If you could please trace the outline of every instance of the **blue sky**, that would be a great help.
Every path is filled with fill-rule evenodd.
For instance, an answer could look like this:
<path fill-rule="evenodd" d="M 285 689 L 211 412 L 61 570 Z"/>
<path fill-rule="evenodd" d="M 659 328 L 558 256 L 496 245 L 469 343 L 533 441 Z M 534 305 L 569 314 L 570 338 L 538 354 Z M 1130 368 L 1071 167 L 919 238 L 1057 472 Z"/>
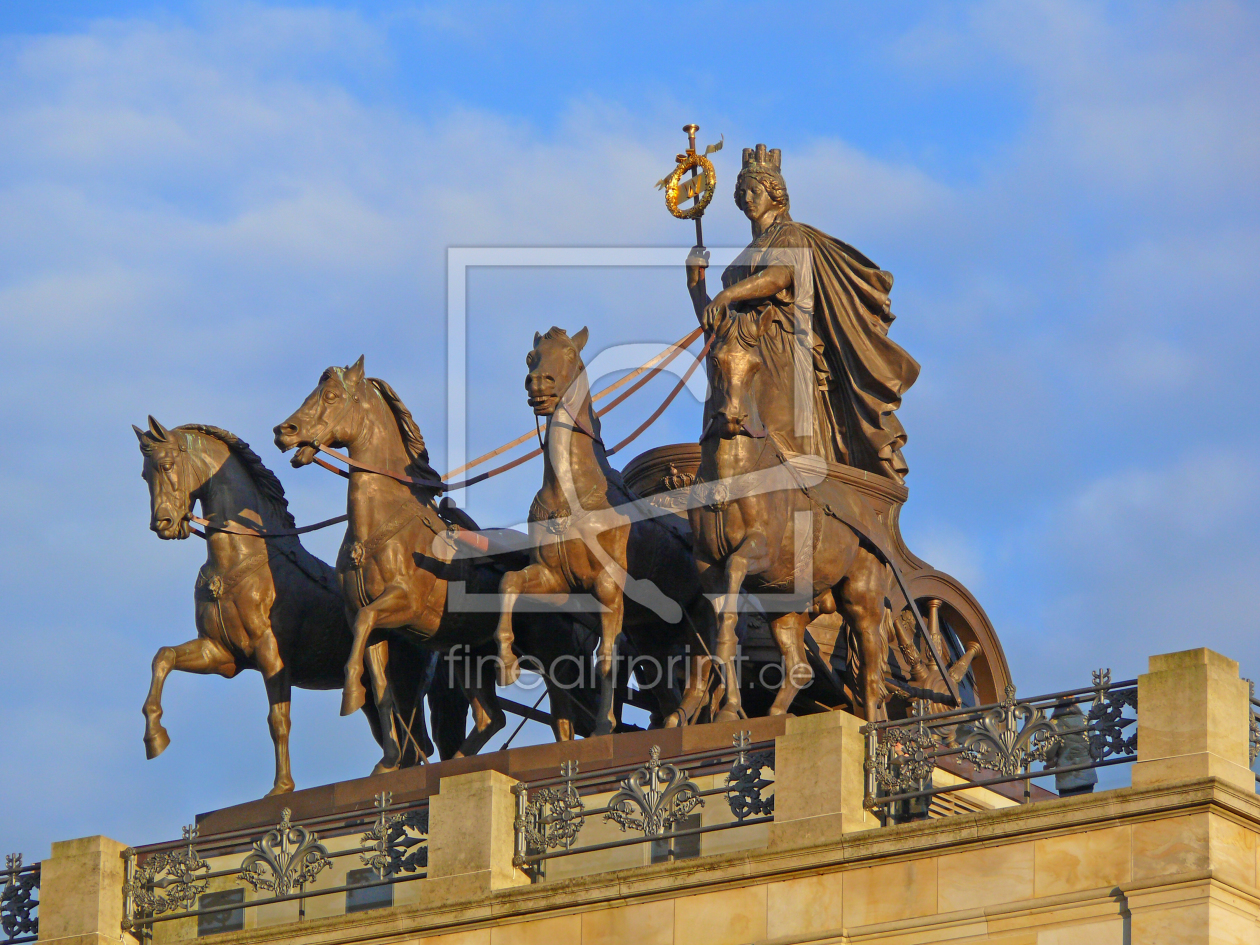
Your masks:
<path fill-rule="evenodd" d="M 174 835 L 195 813 L 263 794 L 272 776 L 261 681 L 171 677 L 165 701 L 172 746 L 158 761 L 144 761 L 140 710 L 154 650 L 192 635 L 190 592 L 203 547 L 160 542 L 147 531 L 147 500 L 130 425 L 151 412 L 165 423 L 211 422 L 243 435 L 281 475 L 301 523 L 342 511 L 342 485 L 316 469 L 292 471 L 270 445 L 269 429 L 301 401 L 325 366 L 365 354 L 369 373 L 389 379 L 412 408 L 442 466 L 445 376 L 430 354 L 443 348 L 448 246 L 676 246 L 684 257 L 691 227 L 668 216 L 652 184 L 669 169 L 688 120 L 729 146 L 716 157 L 720 192 L 704 222 L 711 245 L 742 245 L 747 226 L 729 199 L 742 146 L 781 147 L 794 215 L 856 245 L 896 276 L 893 334 L 924 366 L 903 408 L 912 495 L 901 520 L 911 548 L 971 586 L 996 625 L 1023 693 L 1081 685 L 1096 665 L 1136 675 L 1148 654 L 1208 644 L 1259 675 L 1260 451 L 1257 304 L 1260 16 L 1252 3 L 712 4 L 688 8 L 694 41 L 680 41 L 683 7 L 659 5 L 8 3 L 0 16 L 0 325 L 10 460 L 0 470 L 0 593 L 5 603 L 1 722 L 12 768 L 0 787 L 0 843 L 38 859 L 52 840 L 102 832 L 133 844 Z M 590 326 L 593 347 L 674 340 L 692 324 L 680 270 L 583 271 L 478 270 L 469 279 L 471 449 L 489 448 L 529 427 L 522 359 L 534 329 Z M 375 754 L 362 721 L 338 719 L 334 695 L 296 696 L 292 748 L 299 787 L 365 774 Z M 529 465 L 476 494 L 471 507 L 486 525 L 523 519 L 540 471 Z M 695 439 L 699 407 L 684 396 L 636 447 Z M 664 389 L 653 388 L 606 423 L 617 437 L 632 429 Z M 338 537 L 321 533 L 307 545 L 330 559 Z"/>

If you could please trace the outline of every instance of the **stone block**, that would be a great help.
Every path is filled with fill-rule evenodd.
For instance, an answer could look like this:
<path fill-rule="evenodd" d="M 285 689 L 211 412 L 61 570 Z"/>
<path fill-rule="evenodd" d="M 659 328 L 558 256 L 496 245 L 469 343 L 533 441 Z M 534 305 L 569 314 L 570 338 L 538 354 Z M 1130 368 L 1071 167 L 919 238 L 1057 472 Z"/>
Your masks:
<path fill-rule="evenodd" d="M 513 866 L 515 801 L 511 788 L 515 781 L 497 770 L 481 770 L 440 779 L 439 793 L 430 799 L 429 863 L 428 874 L 431 879 L 476 876 L 475 884 L 486 890 L 528 884 L 528 877 Z"/>
<path fill-rule="evenodd" d="M 493 926 L 490 930 L 490 945 L 581 945 L 582 927 L 582 918 L 578 913 L 550 918 L 536 919 Z"/>
<path fill-rule="evenodd" d="M 1111 828 L 1077 832 L 1035 841 L 1034 852 L 1034 892 L 1037 897 L 1058 895 L 1090 889 L 1110 888 L 1130 881 L 1132 872 L 1131 855 L 1132 829 L 1129 825 Z"/>
<path fill-rule="evenodd" d="M 937 869 L 938 911 L 949 912 L 1032 899 L 1034 884 L 1034 845 L 1026 842 L 985 848 L 939 857 Z"/>
<path fill-rule="evenodd" d="M 1138 677 L 1138 759 L 1132 770 L 1133 786 L 1155 785 L 1215 776 L 1251 793 L 1256 783 L 1248 763 L 1249 694 L 1247 684 L 1238 677 L 1238 663 L 1205 648 L 1150 657 L 1148 673 Z"/>
<path fill-rule="evenodd" d="M 837 871 L 769 884 L 767 888 L 767 936 L 772 939 L 791 936 L 805 936 L 840 929 L 843 925 L 843 875 Z"/>
<path fill-rule="evenodd" d="M 629 942 L 635 945 L 671 945 L 674 941 L 674 917 L 675 903 L 671 900 L 661 900 L 635 905 L 602 909 L 585 913 L 582 917 L 581 945 L 624 945 Z"/>
<path fill-rule="evenodd" d="M 834 711 L 787 720 L 785 734 L 775 739 L 775 819 L 770 832 L 770 846 L 787 847 L 815 845 L 838 839 L 843 833 L 873 828 L 879 824 L 863 807 L 864 785 L 865 740 L 860 731 L 863 722 L 847 712 Z"/>
<path fill-rule="evenodd" d="M 122 889 L 125 871 L 122 853 L 126 845 L 102 836 L 90 837 L 53 843 L 50 857 L 42 861 L 39 900 L 40 942 L 58 941 L 66 945 L 98 945 L 136 942 L 133 936 L 120 933 L 123 916 Z"/>
<path fill-rule="evenodd" d="M 674 941 L 680 945 L 741 945 L 766 938 L 767 912 L 766 886 L 752 886 L 679 898 L 675 900 L 674 917 Z"/>
<path fill-rule="evenodd" d="M 849 871 L 844 874 L 843 891 L 844 926 L 851 931 L 858 927 L 931 915 L 937 908 L 937 857 L 928 857 Z"/>
<path fill-rule="evenodd" d="M 1207 869 L 1211 862 L 1209 845 L 1208 814 L 1197 814 L 1140 822 L 1133 825 L 1132 846 L 1133 879 L 1137 881 Z"/>

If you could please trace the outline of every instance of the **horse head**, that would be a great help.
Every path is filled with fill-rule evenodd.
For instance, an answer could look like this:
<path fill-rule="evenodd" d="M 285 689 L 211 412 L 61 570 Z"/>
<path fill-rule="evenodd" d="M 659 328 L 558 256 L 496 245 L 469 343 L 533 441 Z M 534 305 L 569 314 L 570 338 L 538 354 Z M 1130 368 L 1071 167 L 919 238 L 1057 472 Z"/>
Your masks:
<path fill-rule="evenodd" d="M 133 425 L 144 460 L 142 476 L 149 488 L 151 503 L 150 529 L 164 540 L 189 538 L 191 531 L 189 519 L 194 495 L 205 482 L 189 459 L 188 439 L 178 431 L 172 432 L 149 415 L 147 431 Z"/>
<path fill-rule="evenodd" d="M 750 432 L 749 421 L 756 408 L 754 384 L 762 365 L 758 344 L 764 327 L 762 321 L 754 317 L 731 315 L 719 325 L 708 357 L 710 388 L 709 402 L 711 414 L 704 436 L 714 432 L 726 440 Z"/>
<path fill-rule="evenodd" d="M 529 403 L 537 416 L 551 416 L 577 380 L 584 374 L 585 368 L 581 359 L 581 351 L 588 339 L 588 331 L 585 327 L 571 337 L 561 328 L 553 327 L 544 334 L 535 333 L 533 347 L 526 359 L 529 370 L 525 382 Z"/>
<path fill-rule="evenodd" d="M 364 369 L 364 359 L 362 355 L 353 365 L 346 367 L 329 367 L 322 374 L 317 386 L 289 418 L 274 428 L 274 442 L 283 453 L 297 446 L 298 451 L 290 463 L 295 467 L 300 467 L 313 462 L 319 447 L 327 446 L 338 448 L 348 446 L 362 427 L 362 413 L 371 391 Z"/>

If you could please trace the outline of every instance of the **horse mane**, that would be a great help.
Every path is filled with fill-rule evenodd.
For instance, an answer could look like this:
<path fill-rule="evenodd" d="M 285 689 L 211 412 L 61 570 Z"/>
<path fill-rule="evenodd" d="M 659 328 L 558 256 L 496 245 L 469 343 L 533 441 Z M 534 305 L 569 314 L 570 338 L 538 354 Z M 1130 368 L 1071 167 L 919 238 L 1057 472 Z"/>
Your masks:
<path fill-rule="evenodd" d="M 296 523 L 289 509 L 282 484 L 278 478 L 263 462 L 247 443 L 227 430 L 211 425 L 194 423 L 177 426 L 174 431 L 195 432 L 220 440 L 239 459 L 258 490 L 260 497 L 269 504 L 283 527 L 290 528 L 295 527 Z"/>
<path fill-rule="evenodd" d="M 440 478 L 429 464 L 429 456 L 423 436 L 412 414 L 392 387 L 384 379 L 368 378 L 370 382 L 380 395 L 390 410 L 396 422 L 406 453 L 411 460 L 408 469 L 422 477 L 432 478 L 436 480 Z"/>

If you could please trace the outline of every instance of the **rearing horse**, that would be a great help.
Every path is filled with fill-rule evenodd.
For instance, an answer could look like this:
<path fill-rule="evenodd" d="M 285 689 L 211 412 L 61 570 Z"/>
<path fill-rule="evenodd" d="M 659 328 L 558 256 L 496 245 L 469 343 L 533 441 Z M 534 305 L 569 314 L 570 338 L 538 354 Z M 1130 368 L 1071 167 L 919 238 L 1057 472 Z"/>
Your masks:
<path fill-rule="evenodd" d="M 207 526 L 207 560 L 199 572 L 195 593 L 196 638 L 180 645 L 162 647 L 154 657 L 151 687 L 144 704 L 146 754 L 151 760 L 163 752 L 171 740 L 162 723 L 161 697 L 166 676 L 173 670 L 233 678 L 241 669 L 254 668 L 264 676 L 269 704 L 268 722 L 275 749 L 274 795 L 294 790 L 289 754 L 290 688 L 331 689 L 339 687 L 342 669 L 352 641 L 333 569 L 305 550 L 295 535 L 264 539 L 249 532 L 291 530 L 294 525 L 280 482 L 243 440 L 220 428 L 195 423 L 168 429 L 149 416 L 147 431 L 134 427 L 144 459 L 143 473 L 151 498 L 150 529 L 165 540 L 189 538 L 192 503 L 200 501 Z M 426 654 L 403 652 L 389 663 L 389 677 L 382 676 L 381 699 L 364 707 L 374 735 L 385 751 L 377 772 L 420 761 L 416 748 L 426 754 L 433 752 L 418 706 L 430 679 L 431 663 Z M 411 737 L 404 746 L 397 741 L 400 727 Z"/>
<path fill-rule="evenodd" d="M 386 381 L 365 376 L 362 357 L 349 368 L 330 367 L 299 409 L 275 428 L 275 443 L 283 452 L 298 446 L 293 466 L 309 464 L 320 446 L 345 448 L 356 465 L 349 477 L 347 531 L 336 564 L 353 630 L 353 645 L 345 664 L 342 715 L 350 714 L 364 704 L 366 694 L 361 680 L 364 664 L 383 644 L 373 634 L 394 629 L 428 649 L 449 651 L 456 647 L 487 648 L 494 635 L 497 611 L 455 609 L 448 606 L 448 587 L 451 581 L 463 581 L 469 594 L 495 594 L 503 568 L 492 559 L 458 555 L 433 501 L 439 490 L 400 482 L 397 476 L 439 481 L 429 462 L 423 437 L 409 410 Z M 479 671 L 457 681 L 473 708 L 475 729 L 459 748 L 458 755 L 473 755 L 506 723 L 491 678 L 484 679 Z M 555 692 L 547 676 L 553 716 L 560 718 L 556 736 L 566 738 L 591 729 L 572 714 L 572 708 L 584 708 L 581 690 Z M 538 614 L 532 623 L 551 632 L 529 635 L 557 638 L 552 615 Z"/>
<path fill-rule="evenodd" d="M 699 500 L 689 509 L 696 558 L 707 588 L 721 611 L 716 657 L 726 679 L 726 703 L 718 717 L 731 717 L 740 710 L 740 687 L 735 681 L 737 598 L 743 586 L 757 594 L 771 621 L 771 632 L 783 658 L 783 681 L 769 714 L 786 714 L 799 690 L 813 678 L 804 651 L 804 634 L 812 613 L 840 611 L 859 642 L 859 702 L 854 711 L 871 721 L 877 718 L 885 697 L 883 674 L 887 650 L 888 594 L 893 575 L 874 552 L 845 521 L 852 522 L 867 535 L 876 531 L 871 514 L 850 486 L 825 478 L 825 462 L 802 455 L 793 406 L 793 366 L 768 360 L 761 347 L 763 332 L 784 330 L 768 316 L 730 315 L 717 327 L 709 359 L 710 395 L 706 404 L 700 466 L 694 491 Z"/>
<path fill-rule="evenodd" d="M 692 556 L 683 538 L 655 517 L 628 514 L 637 500 L 608 462 L 580 353 L 589 336 L 585 327 L 572 338 L 555 326 L 544 335 L 535 334 L 525 386 L 535 415 L 546 417 L 544 483 L 532 502 L 529 515 L 530 565 L 504 575 L 500 586 L 504 604 L 497 633 L 503 685 L 510 684 L 519 672 L 513 649 L 513 608 L 520 595 L 568 595 L 574 592 L 591 593 L 601 607 L 601 639 L 597 653 L 602 696 L 596 734 L 609 734 L 615 726 L 615 667 L 623 629 L 640 659 L 656 660 L 653 690 L 667 727 L 693 721 L 707 694 L 712 611 L 704 597 Z M 685 693 L 680 701 L 673 693 L 673 671 L 678 648 L 688 648 Z"/>

